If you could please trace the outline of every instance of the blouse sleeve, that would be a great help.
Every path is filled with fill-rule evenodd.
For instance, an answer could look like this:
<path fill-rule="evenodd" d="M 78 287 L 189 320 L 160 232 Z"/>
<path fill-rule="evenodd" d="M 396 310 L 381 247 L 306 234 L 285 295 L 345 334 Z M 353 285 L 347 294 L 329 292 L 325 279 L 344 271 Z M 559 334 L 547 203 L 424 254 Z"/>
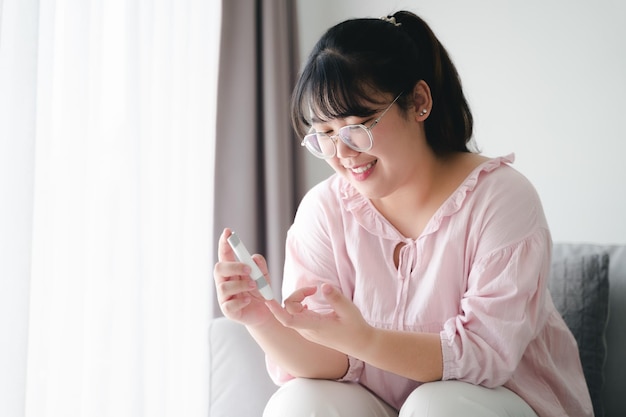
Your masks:
<path fill-rule="evenodd" d="M 323 283 L 328 283 L 340 289 L 345 296 L 352 299 L 353 293 L 353 283 L 340 277 L 352 275 L 339 272 L 337 258 L 342 258 L 342 268 L 346 268 L 346 261 L 343 232 L 341 225 L 341 217 L 337 212 L 340 203 L 333 201 L 333 193 L 322 183 L 310 191 L 303 199 L 299 207 L 293 224 L 287 233 L 282 292 L 283 300 L 297 289 L 306 286 L 319 286 Z M 275 383 L 280 385 L 294 378 L 273 362 L 270 357 L 266 357 L 267 370 Z M 314 295 L 305 299 L 305 303 L 311 311 L 328 311 L 330 306 L 323 297 Z M 349 357 L 349 368 L 346 373 L 340 380 L 357 380 L 363 366 L 362 362 Z"/>
<path fill-rule="evenodd" d="M 551 239 L 546 229 L 538 228 L 530 235 L 516 243 L 494 251 L 475 261 L 468 279 L 468 286 L 460 304 L 460 314 L 446 321 L 440 334 L 444 363 L 443 379 L 458 379 L 490 387 L 500 386 L 509 380 L 518 365 L 527 346 L 539 333 L 549 316 L 545 307 L 551 248 Z"/>

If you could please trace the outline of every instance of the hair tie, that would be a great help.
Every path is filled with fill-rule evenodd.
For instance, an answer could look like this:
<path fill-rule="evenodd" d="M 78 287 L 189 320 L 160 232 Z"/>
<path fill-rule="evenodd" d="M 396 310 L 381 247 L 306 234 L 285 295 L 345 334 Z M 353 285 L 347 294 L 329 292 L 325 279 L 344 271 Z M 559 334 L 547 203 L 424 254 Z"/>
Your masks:
<path fill-rule="evenodd" d="M 380 18 L 380 19 L 392 24 L 397 27 L 401 26 L 401 23 L 396 22 L 396 21 L 395 17 L 391 16 L 392 17 L 386 16 L 384 16 Z"/>

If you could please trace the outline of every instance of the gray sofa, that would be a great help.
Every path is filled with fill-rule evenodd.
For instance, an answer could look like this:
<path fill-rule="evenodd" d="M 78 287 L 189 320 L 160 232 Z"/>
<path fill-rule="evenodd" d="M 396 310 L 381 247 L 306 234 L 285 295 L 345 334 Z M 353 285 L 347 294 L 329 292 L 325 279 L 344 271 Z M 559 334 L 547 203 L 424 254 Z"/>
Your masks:
<path fill-rule="evenodd" d="M 577 339 L 585 373 L 596 411 L 596 417 L 626 417 L 626 326 L 620 321 L 626 317 L 626 245 L 601 245 L 566 243 L 554 244 L 552 274 L 550 278 L 550 288 L 555 304 L 564 317 Z M 209 331 L 210 368 L 209 417 L 260 417 L 265 404 L 276 388 L 266 373 L 263 353 L 251 338 L 243 326 L 223 318 L 212 320 Z"/>

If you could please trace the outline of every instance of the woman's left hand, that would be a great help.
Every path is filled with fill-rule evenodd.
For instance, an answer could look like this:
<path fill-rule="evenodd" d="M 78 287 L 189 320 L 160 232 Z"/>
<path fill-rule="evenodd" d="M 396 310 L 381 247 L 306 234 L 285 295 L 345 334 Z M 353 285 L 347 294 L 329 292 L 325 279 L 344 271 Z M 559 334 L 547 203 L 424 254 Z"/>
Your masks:
<path fill-rule="evenodd" d="M 317 287 L 306 287 L 298 289 L 284 301 L 284 307 L 282 307 L 274 300 L 265 302 L 274 315 L 284 326 L 295 330 L 308 340 L 356 357 L 356 351 L 367 342 L 373 329 L 364 319 L 361 313 L 353 302 L 347 298 L 337 289 L 329 284 L 322 284 L 321 292 L 332 308 L 330 312 L 320 313 L 309 310 L 303 302 L 305 298 L 313 295 L 317 291 Z"/>

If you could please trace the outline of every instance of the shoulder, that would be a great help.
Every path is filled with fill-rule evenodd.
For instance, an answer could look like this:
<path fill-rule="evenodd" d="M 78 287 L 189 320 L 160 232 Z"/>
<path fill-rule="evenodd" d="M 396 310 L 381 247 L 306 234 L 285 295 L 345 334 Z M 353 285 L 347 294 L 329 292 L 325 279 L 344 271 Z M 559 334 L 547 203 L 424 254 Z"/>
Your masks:
<path fill-rule="evenodd" d="M 523 210 L 528 207 L 533 206 L 541 206 L 540 198 L 534 186 L 526 176 L 512 166 L 514 159 L 514 155 L 504 157 L 491 159 L 480 166 L 474 174 L 476 175 L 476 186 L 474 191 L 482 202 L 491 206 L 507 206 L 512 209 L 518 209 Z"/>
<path fill-rule="evenodd" d="M 518 185 L 523 187 L 533 189 L 532 185 L 528 179 L 519 171 L 513 166 L 516 158 L 514 154 L 509 154 L 511 155 L 487 159 L 477 170 L 490 175 L 485 175 L 485 178 L 489 178 L 495 182 L 503 184 L 514 185 Z"/>
<path fill-rule="evenodd" d="M 346 206 L 350 205 L 352 201 L 363 199 L 360 195 L 344 178 L 337 174 L 333 174 L 328 178 L 322 181 L 309 189 L 300 202 L 296 214 L 296 218 L 303 215 L 314 216 L 334 214 L 336 215 L 346 211 Z"/>
<path fill-rule="evenodd" d="M 328 178 L 315 185 L 306 192 L 300 202 L 297 210 L 297 214 L 304 212 L 324 210 L 327 207 L 336 207 L 340 200 L 339 196 L 342 180 L 337 174 L 333 174 Z"/>
<path fill-rule="evenodd" d="M 485 169 L 479 173 L 471 198 L 471 204 L 475 219 L 480 230 L 480 235 L 495 246 L 506 246 L 522 240 L 540 231 L 549 235 L 549 229 L 541 201 L 538 193 L 529 179 L 512 166 L 513 156 L 506 159 L 501 159 L 499 163 L 490 162 L 492 169 Z"/>
<path fill-rule="evenodd" d="M 341 191 L 344 186 L 345 181 L 338 174 L 334 174 L 317 184 L 307 191 L 301 200 L 298 206 L 293 224 L 291 228 L 295 231 L 310 233 L 313 230 L 317 230 L 318 234 L 321 230 L 325 230 L 330 234 L 330 230 L 335 228 L 334 224 L 341 215 L 342 210 Z"/>

